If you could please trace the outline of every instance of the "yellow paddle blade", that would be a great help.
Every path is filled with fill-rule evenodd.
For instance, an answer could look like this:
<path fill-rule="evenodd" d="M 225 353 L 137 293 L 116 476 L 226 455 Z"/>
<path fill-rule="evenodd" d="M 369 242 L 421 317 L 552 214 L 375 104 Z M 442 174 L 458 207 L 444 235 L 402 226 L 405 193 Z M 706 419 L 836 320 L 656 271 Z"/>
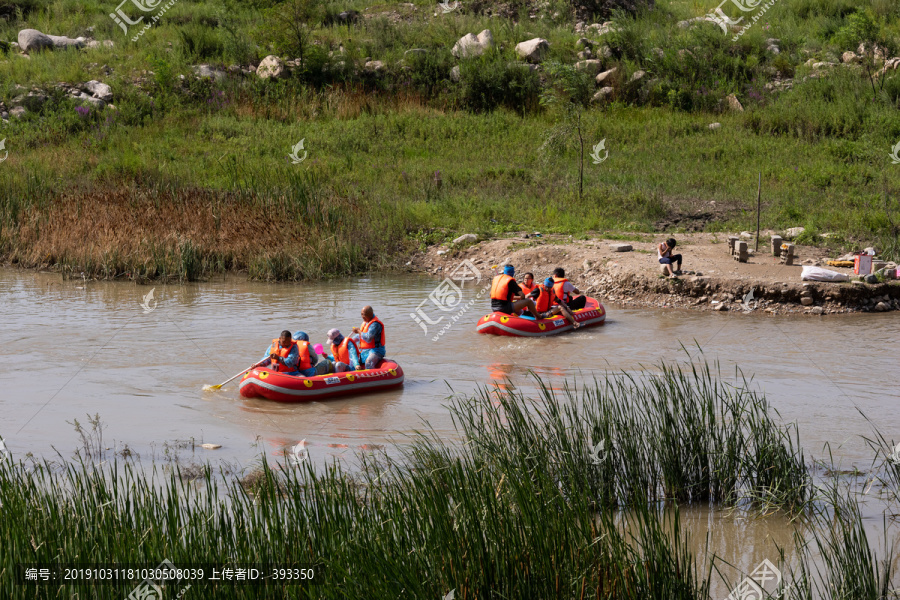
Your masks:
<path fill-rule="evenodd" d="M 221 389 L 222 385 L 222 384 L 211 385 L 207 384 L 203 386 L 202 390 L 205 391 L 213 391 Z"/>

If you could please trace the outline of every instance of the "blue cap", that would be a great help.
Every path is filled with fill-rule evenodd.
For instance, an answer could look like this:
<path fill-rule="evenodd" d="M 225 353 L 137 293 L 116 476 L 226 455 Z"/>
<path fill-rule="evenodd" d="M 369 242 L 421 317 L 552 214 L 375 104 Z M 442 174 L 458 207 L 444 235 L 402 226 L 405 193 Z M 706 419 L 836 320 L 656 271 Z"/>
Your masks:
<path fill-rule="evenodd" d="M 302 331 L 297 331 L 292 334 L 293 341 L 301 341 L 308 342 L 309 340 L 308 334 Z"/>
<path fill-rule="evenodd" d="M 547 287 L 552 287 L 554 283 L 553 279 L 549 277 L 544 280 L 544 286 Z"/>
<path fill-rule="evenodd" d="M 511 265 L 505 265 L 503 269 L 503 273 L 506 275 L 513 276 L 514 274 L 514 267 Z"/>

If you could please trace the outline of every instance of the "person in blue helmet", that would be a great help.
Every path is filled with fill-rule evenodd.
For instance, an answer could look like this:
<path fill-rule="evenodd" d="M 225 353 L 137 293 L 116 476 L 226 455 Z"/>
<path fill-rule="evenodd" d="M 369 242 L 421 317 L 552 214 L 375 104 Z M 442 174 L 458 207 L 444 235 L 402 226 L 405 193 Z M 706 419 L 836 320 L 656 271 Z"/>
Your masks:
<path fill-rule="evenodd" d="M 292 338 L 298 347 L 298 372 L 295 374 L 305 377 L 309 377 L 329 372 L 318 368 L 319 358 L 317 354 L 310 343 L 308 334 L 302 331 L 297 331 L 292 334 Z M 327 367 L 327 364 L 322 364 L 322 367 Z"/>
<path fill-rule="evenodd" d="M 514 278 L 515 271 L 513 265 L 505 265 L 502 274 L 494 276 L 491 287 L 491 311 L 509 314 L 516 314 L 523 309 L 527 309 L 533 314 L 537 314 L 534 301 L 529 298 L 525 298 L 521 288 Z"/>

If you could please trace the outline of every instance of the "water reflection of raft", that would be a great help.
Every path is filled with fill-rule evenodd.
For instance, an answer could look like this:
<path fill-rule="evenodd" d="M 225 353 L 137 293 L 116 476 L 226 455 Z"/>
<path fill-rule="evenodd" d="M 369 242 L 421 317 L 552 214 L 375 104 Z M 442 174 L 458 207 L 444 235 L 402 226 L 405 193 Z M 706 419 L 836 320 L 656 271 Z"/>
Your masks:
<path fill-rule="evenodd" d="M 239 385 L 240 395 L 247 398 L 260 397 L 279 402 L 300 402 L 313 401 L 345 395 L 373 392 L 402 386 L 404 381 L 403 371 L 397 363 L 390 360 L 384 360 L 380 367 L 376 369 L 307 377 L 282 374 L 265 368 L 256 368 L 246 372 Z"/>
<path fill-rule="evenodd" d="M 512 316 L 504 313 L 495 312 L 481 318 L 476 328 L 478 333 L 504 336 L 523 337 L 535 337 L 553 335 L 573 330 L 572 325 L 561 316 L 548 319 L 542 319 L 536 320 Z M 580 328 L 602 325 L 605 321 L 606 314 L 603 306 L 596 299 L 588 297 L 585 308 L 574 312 L 575 320 L 582 324 Z"/>

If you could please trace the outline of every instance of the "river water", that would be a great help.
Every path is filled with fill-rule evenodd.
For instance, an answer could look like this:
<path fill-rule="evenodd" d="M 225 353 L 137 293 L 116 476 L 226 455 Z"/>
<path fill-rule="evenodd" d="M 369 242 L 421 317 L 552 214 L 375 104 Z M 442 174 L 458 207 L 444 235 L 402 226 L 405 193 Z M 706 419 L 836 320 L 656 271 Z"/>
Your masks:
<path fill-rule="evenodd" d="M 726 378 L 740 368 L 788 422 L 797 421 L 807 458 L 823 458 L 826 443 L 842 469 L 870 467 L 874 455 L 861 437 L 873 435 L 863 411 L 889 439 L 900 441 L 898 369 L 900 349 L 900 313 L 813 317 L 775 317 L 756 312 L 745 314 L 623 308 L 609 303 L 606 326 L 542 340 L 480 336 L 473 331 L 476 320 L 488 311 L 482 284 L 463 286 L 463 300 L 454 311 L 443 312 L 428 299 L 440 281 L 424 276 L 390 275 L 296 285 L 252 283 L 233 276 L 201 284 L 140 286 L 118 282 L 65 281 L 55 274 L 0 270 L 0 435 L 14 458 L 69 456 L 83 443 L 73 424 L 75 418 L 88 430 L 86 415 L 100 414 L 104 446 L 119 450 L 126 446 L 144 461 L 165 459 L 175 454 L 188 461 L 225 460 L 246 467 L 263 452 L 279 461 L 285 450 L 305 438 L 310 458 L 321 461 L 367 449 L 391 448 L 427 423 L 451 442 L 456 438 L 445 404 L 450 393 L 471 392 L 481 385 L 507 381 L 527 387 L 531 370 L 554 379 L 657 367 L 661 361 L 681 362 L 702 351 L 708 361 L 718 361 Z M 313 343 L 322 343 L 331 326 L 346 332 L 361 322 L 359 311 L 369 303 L 386 326 L 389 356 L 400 362 L 407 376 L 403 389 L 326 402 L 288 405 L 240 398 L 235 381 L 218 392 L 202 392 L 202 385 L 219 383 L 259 359 L 281 330 L 305 330 Z M 761 541 L 789 541 L 786 527 L 773 537 L 770 524 L 753 530 Z M 426 331 L 409 315 L 419 307 L 432 321 L 445 317 Z M 760 554 L 745 549 L 730 557 L 749 569 Z M 194 446 L 203 442 L 222 444 L 221 450 L 203 450 Z M 474 306 L 451 324 L 451 318 L 474 300 Z M 733 539 L 752 536 L 735 525 Z M 141 305 L 151 288 L 154 297 Z M 703 523 L 702 513 L 690 517 Z"/>

